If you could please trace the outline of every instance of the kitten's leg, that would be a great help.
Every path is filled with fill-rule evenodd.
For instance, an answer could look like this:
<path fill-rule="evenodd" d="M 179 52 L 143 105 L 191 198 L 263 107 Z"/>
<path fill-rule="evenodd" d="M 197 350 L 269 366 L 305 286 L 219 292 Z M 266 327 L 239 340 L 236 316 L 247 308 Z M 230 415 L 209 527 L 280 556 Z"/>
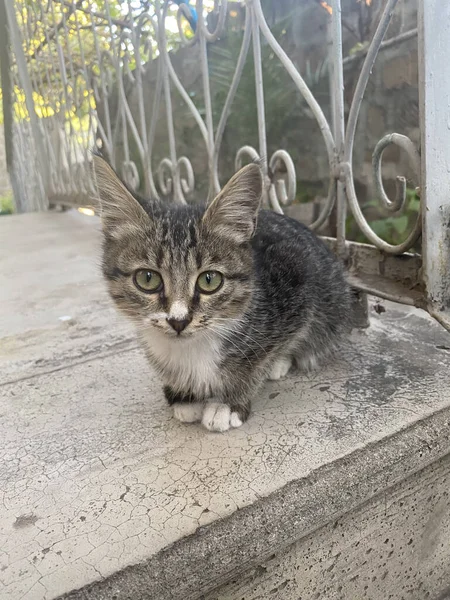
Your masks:
<path fill-rule="evenodd" d="M 204 427 L 211 431 L 222 432 L 226 431 L 231 428 L 235 428 L 240 427 L 243 423 L 242 414 L 237 411 L 233 411 L 231 407 L 227 404 L 219 402 L 208 402 L 204 408 L 202 418 L 202 423 Z"/>
<path fill-rule="evenodd" d="M 269 371 L 268 379 L 274 381 L 278 380 L 286 376 L 290 369 L 292 365 L 292 356 L 282 357 L 276 360 L 271 367 Z"/>
<path fill-rule="evenodd" d="M 223 376 L 224 387 L 220 394 L 216 394 L 216 398 L 206 403 L 203 413 L 202 422 L 203 426 L 210 431 L 223 432 L 231 428 L 236 428 L 241 426 L 247 419 L 250 413 L 251 401 L 259 389 L 263 385 L 265 378 L 265 374 L 263 369 L 259 367 L 255 368 L 251 371 L 240 366 L 233 365 L 229 368 L 229 372 Z"/>
<path fill-rule="evenodd" d="M 309 373 L 317 370 L 319 365 L 319 360 L 317 355 L 311 353 L 306 355 L 300 356 L 297 360 L 300 370 L 306 373 Z"/>
<path fill-rule="evenodd" d="M 173 405 L 174 413 L 174 417 L 181 422 L 186 423 L 193 423 L 200 422 L 202 419 L 203 411 L 204 407 L 204 403 L 195 402 L 193 403 L 177 403 Z"/>
<path fill-rule="evenodd" d="M 189 393 L 185 394 L 175 391 L 169 386 L 164 386 L 163 390 L 166 398 L 170 406 L 172 406 L 174 411 L 174 417 L 178 420 L 185 423 L 193 423 L 201 421 L 204 407 L 204 403 L 196 401 L 194 395 Z"/>

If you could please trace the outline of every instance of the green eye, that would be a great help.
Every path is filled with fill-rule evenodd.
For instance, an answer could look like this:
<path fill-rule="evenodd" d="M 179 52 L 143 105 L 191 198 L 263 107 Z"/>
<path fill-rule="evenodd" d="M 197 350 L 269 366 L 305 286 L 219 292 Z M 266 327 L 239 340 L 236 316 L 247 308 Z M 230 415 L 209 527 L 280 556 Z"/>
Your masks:
<path fill-rule="evenodd" d="M 198 277 L 196 285 L 199 291 L 204 294 L 210 294 L 214 293 L 218 291 L 222 285 L 224 279 L 222 274 L 216 271 L 208 271 L 203 273 Z"/>
<path fill-rule="evenodd" d="M 160 274 L 154 271 L 145 269 L 140 269 L 135 272 L 133 280 L 134 280 L 134 283 L 138 289 L 146 293 L 154 293 L 158 292 L 162 289 L 163 283 L 162 278 Z"/>

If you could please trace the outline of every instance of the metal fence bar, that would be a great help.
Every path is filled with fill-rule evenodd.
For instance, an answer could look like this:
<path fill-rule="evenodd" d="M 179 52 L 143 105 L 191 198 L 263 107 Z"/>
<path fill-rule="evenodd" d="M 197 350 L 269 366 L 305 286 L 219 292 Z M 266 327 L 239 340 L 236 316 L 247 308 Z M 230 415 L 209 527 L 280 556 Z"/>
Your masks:
<path fill-rule="evenodd" d="M 17 67 L 24 90 L 25 94 L 25 100 L 33 136 L 33 142 L 36 146 L 37 154 L 36 159 L 41 177 L 38 178 L 38 187 L 35 191 L 35 207 L 40 210 L 48 207 L 48 201 L 44 188 L 48 181 L 49 177 L 48 167 L 45 160 L 45 151 L 33 100 L 33 92 L 29 75 L 27 69 L 27 65 L 25 56 L 22 45 L 22 40 L 14 12 L 14 5 L 10 3 L 6 2 L 5 6 L 11 44 L 16 58 Z"/>
<path fill-rule="evenodd" d="M 403 243 L 396 245 L 392 245 L 381 239 L 371 228 L 363 214 L 355 191 L 352 165 L 353 155 L 353 148 L 358 118 L 365 90 L 378 52 L 391 20 L 393 12 L 398 0 L 387 0 L 377 28 L 366 55 L 360 74 L 349 113 L 346 133 L 343 169 L 345 169 L 347 194 L 349 206 L 361 230 L 370 241 L 377 247 L 388 253 L 400 254 L 410 249 L 418 238 L 421 230 L 421 217 L 419 213 L 414 228 Z M 404 136 L 404 144 L 413 155 L 416 150 L 412 142 Z M 374 154 L 378 159 L 378 164 L 381 160 L 381 155 L 375 149 Z M 403 207 L 406 199 L 404 193 L 401 199 L 400 207 Z M 390 143 L 396 143 L 399 137 L 390 137 Z M 387 198 L 385 192 L 383 197 Z"/>
<path fill-rule="evenodd" d="M 10 67 L 10 51 L 9 30 L 7 26 L 7 18 L 5 0 L 0 0 L 0 39 L 4 41 L 0 45 L 0 69 L 2 88 L 2 99 L 4 122 L 6 163 L 8 171 L 11 175 L 13 166 L 13 101 L 12 85 Z M 23 208 L 20 203 L 20 196 L 15 200 L 17 212 L 23 212 Z"/>
<path fill-rule="evenodd" d="M 342 21 L 341 0 L 333 0 L 332 5 L 331 33 L 332 35 L 332 88 L 331 93 L 333 98 L 332 105 L 333 132 L 336 146 L 337 162 L 340 166 L 344 159 L 345 126 L 344 107 L 344 90 L 343 67 L 342 44 Z M 344 184 L 344 174 L 338 169 L 334 175 L 336 180 L 336 208 L 337 212 L 336 233 L 336 246 L 337 252 L 340 256 L 345 257 L 346 245 L 346 233 L 345 229 L 346 223 L 347 205 L 347 201 Z"/>
<path fill-rule="evenodd" d="M 421 195 L 423 206 L 423 273 L 426 285 L 430 312 L 450 330 L 450 78 L 448 74 L 450 50 L 450 4 L 434 0 L 428 0 L 420 3 L 419 23 L 420 107 L 422 144 L 421 148 L 422 168 L 422 182 Z"/>
<path fill-rule="evenodd" d="M 264 176 L 268 176 L 267 153 L 267 141 L 264 90 L 261 49 L 260 33 L 257 19 L 253 12 L 252 23 L 253 55 L 255 75 L 255 88 L 256 92 L 255 96 L 257 113 L 258 127 L 258 142 L 260 162 Z M 282 212 L 279 205 L 274 207 L 277 211 Z M 264 198 L 264 204 L 267 204 L 267 198 Z M 264 194 L 267 195 L 267 190 L 264 190 Z"/>
<path fill-rule="evenodd" d="M 449 311 L 449 247 L 445 225 L 450 207 L 444 189 L 450 189 L 448 157 L 448 116 L 444 107 L 450 104 L 447 77 L 437 81 L 430 73 L 443 73 L 449 51 L 449 6 L 434 0 L 421 1 L 421 86 L 422 160 L 414 143 L 404 135 L 389 133 L 376 144 L 372 154 L 374 186 L 381 207 L 396 217 L 406 209 L 406 180 L 398 175 L 396 197 L 389 198 L 382 184 L 382 152 L 392 144 L 407 154 L 419 187 L 422 172 L 422 212 L 400 243 L 393 244 L 380 237 L 368 221 L 358 201 L 354 182 L 353 151 L 362 102 L 373 66 L 380 50 L 416 36 L 416 29 L 401 32 L 389 39 L 385 39 L 398 0 L 386 0 L 372 41 L 355 56 L 343 57 L 343 41 L 341 0 L 317 2 L 317 10 L 327 10 L 330 51 L 325 63 L 329 71 L 331 103 L 331 122 L 294 62 L 267 22 L 260 0 L 243 0 L 241 5 L 221 0 L 172 1 L 156 0 L 145 5 L 125 0 L 112 9 L 112 3 L 96 4 L 89 0 L 48 0 L 44 3 L 24 3 L 16 14 L 17 3 L 0 0 L 3 10 L 7 9 L 14 50 L 9 55 L 5 36 L 0 42 L 1 61 L 11 66 L 11 89 L 16 91 L 14 133 L 19 141 L 13 145 L 14 164 L 20 164 L 31 125 L 32 135 L 30 142 L 41 149 L 34 158 L 47 161 L 39 163 L 40 179 L 51 202 L 86 203 L 94 190 L 89 175 L 90 148 L 97 143 L 129 186 L 155 198 L 162 197 L 181 203 L 191 200 L 196 184 L 192 158 L 181 154 L 177 137 L 176 110 L 184 109 L 197 129 L 207 165 L 208 198 L 219 192 L 222 184 L 219 168 L 225 133 L 247 64 L 253 57 L 258 149 L 241 139 L 235 157 L 236 169 L 248 160 L 259 160 L 266 177 L 266 201 L 271 208 L 279 213 L 296 199 L 296 166 L 287 147 L 268 152 L 267 131 L 270 121 L 263 54 L 270 51 L 293 82 L 295 89 L 317 124 L 322 137 L 329 170 L 329 192 L 309 227 L 318 231 L 336 210 L 336 239 L 328 241 L 347 262 L 357 288 L 394 300 L 425 307 L 450 328 L 445 316 Z M 226 38 L 229 10 L 236 5 L 246 10 L 240 36 L 241 49 L 219 113 L 213 102 L 210 64 L 212 45 Z M 200 84 L 194 96 L 185 88 L 171 48 L 175 42 L 177 53 L 196 51 Z M 363 61 L 345 123 L 344 67 L 357 60 Z M 347 211 L 373 246 L 363 246 L 346 240 Z M 45 110 L 38 115 L 33 106 L 34 95 L 44 97 Z M 419 254 L 404 254 L 418 246 L 423 231 L 424 262 Z M 39 30 L 43 40 L 35 48 L 31 32 Z M 157 147 L 164 126 L 164 155 Z M 147 68 L 152 74 L 151 87 L 145 77 Z M 178 39 L 173 43 L 174 25 L 178 27 Z M 84 43 L 92 49 L 89 60 Z M 30 114 L 30 124 L 22 115 Z"/>
<path fill-rule="evenodd" d="M 48 202 L 44 187 L 45 183 L 48 179 L 48 171 L 44 159 L 45 154 L 41 142 L 41 137 L 34 107 L 31 83 L 28 75 L 26 62 L 21 42 L 21 37 L 14 14 L 14 6 L 6 0 L 1 0 L 1 11 L 2 29 L 7 27 L 7 31 L 1 36 L 2 74 L 2 87 L 6 126 L 5 131 L 9 173 L 13 190 L 15 207 L 18 212 L 25 212 L 31 210 L 41 210 L 48 208 Z M 29 141 L 30 145 L 37 149 L 37 153 L 32 150 L 28 155 L 30 162 L 25 168 L 20 162 L 19 150 L 17 146 L 17 136 L 24 133 L 15 129 L 13 119 L 13 107 L 11 103 L 12 82 L 11 73 L 11 61 L 10 57 L 11 47 L 16 57 L 17 67 L 24 81 L 24 87 L 26 94 L 26 106 L 28 111 L 31 131 Z M 33 181 L 33 194 L 27 193 L 27 188 L 23 180 L 28 176 L 29 181 Z M 10 72 L 2 72 L 6 69 Z"/>

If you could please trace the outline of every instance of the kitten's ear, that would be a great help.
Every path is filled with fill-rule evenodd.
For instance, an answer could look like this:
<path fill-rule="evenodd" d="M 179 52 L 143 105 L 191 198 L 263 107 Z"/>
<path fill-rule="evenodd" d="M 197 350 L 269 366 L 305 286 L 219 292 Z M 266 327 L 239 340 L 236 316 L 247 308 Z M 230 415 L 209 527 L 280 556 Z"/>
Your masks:
<path fill-rule="evenodd" d="M 140 228 L 149 224 L 150 218 L 133 195 L 128 190 L 120 180 L 114 171 L 104 159 L 97 155 L 93 155 L 92 170 L 97 191 L 97 198 L 100 204 L 102 225 L 104 232 L 109 234 L 113 237 L 121 237 L 121 231 L 129 229 L 130 224 L 138 226 Z"/>
<path fill-rule="evenodd" d="M 223 189 L 208 207 L 203 218 L 203 223 L 208 230 L 225 237 L 231 238 L 238 243 L 249 242 L 255 231 L 257 214 L 259 210 L 262 196 L 262 173 L 258 165 L 252 163 L 244 167 L 234 175 Z"/>

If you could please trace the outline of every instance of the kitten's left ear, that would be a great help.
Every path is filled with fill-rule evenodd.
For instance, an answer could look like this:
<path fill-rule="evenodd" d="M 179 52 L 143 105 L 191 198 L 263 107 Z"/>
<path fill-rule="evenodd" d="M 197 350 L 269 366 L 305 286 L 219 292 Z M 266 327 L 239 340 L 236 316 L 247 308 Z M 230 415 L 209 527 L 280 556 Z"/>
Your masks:
<path fill-rule="evenodd" d="M 134 196 L 128 190 L 107 162 L 101 156 L 95 155 L 93 157 L 92 170 L 97 191 L 97 198 L 100 202 L 102 226 L 105 233 L 109 234 L 113 237 L 120 237 L 120 231 L 125 229 L 131 224 L 135 225 L 141 228 L 150 224 L 150 218 Z"/>
<path fill-rule="evenodd" d="M 258 165 L 252 163 L 239 170 L 230 180 L 224 188 L 207 208 L 202 221 L 207 229 L 219 235 L 233 239 L 237 243 L 249 242 L 255 231 L 257 214 L 260 208 L 262 193 L 262 173 Z"/>

